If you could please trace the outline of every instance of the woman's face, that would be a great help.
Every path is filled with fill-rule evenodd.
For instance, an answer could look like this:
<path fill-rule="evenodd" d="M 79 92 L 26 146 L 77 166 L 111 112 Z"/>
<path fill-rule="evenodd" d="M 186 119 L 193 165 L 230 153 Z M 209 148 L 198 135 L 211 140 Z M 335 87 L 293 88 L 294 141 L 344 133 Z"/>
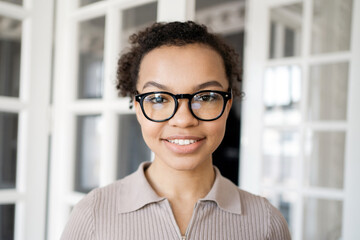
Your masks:
<path fill-rule="evenodd" d="M 137 118 L 141 126 L 143 136 L 146 143 L 155 155 L 154 161 L 159 161 L 167 166 L 177 170 L 193 170 L 212 163 L 211 155 L 219 145 L 223 138 L 225 130 L 227 117 L 231 107 L 231 99 L 227 104 L 224 113 L 219 119 L 212 121 L 202 121 L 195 118 L 190 112 L 187 99 L 180 99 L 178 108 L 176 113 L 170 120 L 163 122 L 153 122 L 147 119 L 143 114 L 139 103 L 135 101 L 135 106 Z M 150 51 L 143 59 L 140 66 L 138 82 L 136 87 L 139 93 L 143 93 L 157 91 L 166 91 L 175 94 L 189 94 L 204 90 L 211 90 L 228 91 L 229 85 L 225 72 L 223 61 L 220 55 L 209 47 L 198 44 L 191 44 L 183 46 L 163 46 Z M 175 138 L 191 144 L 181 145 L 175 143 Z"/>

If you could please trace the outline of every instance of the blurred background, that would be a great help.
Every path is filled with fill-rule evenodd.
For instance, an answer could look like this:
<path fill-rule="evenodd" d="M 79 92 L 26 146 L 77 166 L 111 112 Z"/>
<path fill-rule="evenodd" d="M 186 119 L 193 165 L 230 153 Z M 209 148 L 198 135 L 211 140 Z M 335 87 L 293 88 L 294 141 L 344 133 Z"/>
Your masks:
<path fill-rule="evenodd" d="M 351 240 L 360 239 L 360 231 L 357 220 L 360 213 L 360 189 L 357 185 L 360 180 L 360 80 L 360 0 L 108 0 L 0 0 L 0 240 L 58 239 L 73 207 L 91 189 L 106 185 L 135 171 L 141 162 L 151 160 L 153 156 L 145 144 L 133 110 L 129 110 L 129 99 L 118 97 L 115 88 L 117 58 L 128 46 L 128 36 L 156 21 L 192 20 L 207 25 L 211 31 L 221 35 L 238 52 L 240 65 L 243 69 L 243 83 L 239 86 L 246 95 L 235 100 L 228 121 L 224 141 L 214 154 L 214 163 L 226 177 L 243 189 L 266 197 L 281 211 L 288 223 L 294 240 Z"/>

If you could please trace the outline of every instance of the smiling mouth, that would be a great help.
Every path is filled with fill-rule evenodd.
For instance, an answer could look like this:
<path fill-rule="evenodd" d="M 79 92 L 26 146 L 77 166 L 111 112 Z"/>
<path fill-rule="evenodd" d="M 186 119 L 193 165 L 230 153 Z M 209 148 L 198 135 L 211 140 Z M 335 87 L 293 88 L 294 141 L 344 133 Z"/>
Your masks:
<path fill-rule="evenodd" d="M 184 145 L 189 145 L 199 141 L 200 140 L 186 139 L 175 139 L 169 140 L 169 139 L 165 141 L 167 141 L 174 144 L 183 146 Z"/>

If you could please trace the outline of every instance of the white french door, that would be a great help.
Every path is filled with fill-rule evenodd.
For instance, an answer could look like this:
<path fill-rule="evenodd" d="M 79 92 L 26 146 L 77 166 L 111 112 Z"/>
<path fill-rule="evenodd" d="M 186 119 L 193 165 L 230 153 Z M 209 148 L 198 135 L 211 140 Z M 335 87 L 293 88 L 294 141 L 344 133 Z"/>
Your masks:
<path fill-rule="evenodd" d="M 245 56 L 245 73 L 243 111 L 241 169 L 241 186 L 248 190 L 268 197 L 282 212 L 288 222 L 294 240 L 307 239 L 338 239 L 351 240 L 360 238 L 360 232 L 355 219 L 359 212 L 360 191 L 356 183 L 360 182 L 360 153 L 359 149 L 360 135 L 359 123 L 360 119 L 359 103 L 360 81 L 360 0 L 273 0 L 269 1 L 249 0 L 247 6 L 247 12 Z"/>
<path fill-rule="evenodd" d="M 47 188 L 47 177 L 49 137 L 50 127 L 49 114 L 51 73 L 51 61 L 53 4 L 53 0 L 1 0 L 0 5 L 0 238 L 6 240 L 44 239 L 46 230 Z"/>

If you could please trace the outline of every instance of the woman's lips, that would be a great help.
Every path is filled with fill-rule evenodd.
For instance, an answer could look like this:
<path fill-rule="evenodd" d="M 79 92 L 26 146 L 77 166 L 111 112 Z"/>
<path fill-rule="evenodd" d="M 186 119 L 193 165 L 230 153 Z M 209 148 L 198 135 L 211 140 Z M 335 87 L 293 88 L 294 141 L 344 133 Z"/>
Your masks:
<path fill-rule="evenodd" d="M 168 142 L 179 145 L 187 145 L 192 144 L 198 141 L 199 140 L 187 139 L 174 139 L 172 140 L 167 140 Z"/>
<path fill-rule="evenodd" d="M 187 154 L 192 153 L 198 150 L 202 145 L 205 139 L 206 138 L 202 138 L 191 136 L 173 136 L 175 137 L 171 137 L 164 139 L 162 139 L 165 144 L 166 147 L 171 151 L 178 154 Z"/>

